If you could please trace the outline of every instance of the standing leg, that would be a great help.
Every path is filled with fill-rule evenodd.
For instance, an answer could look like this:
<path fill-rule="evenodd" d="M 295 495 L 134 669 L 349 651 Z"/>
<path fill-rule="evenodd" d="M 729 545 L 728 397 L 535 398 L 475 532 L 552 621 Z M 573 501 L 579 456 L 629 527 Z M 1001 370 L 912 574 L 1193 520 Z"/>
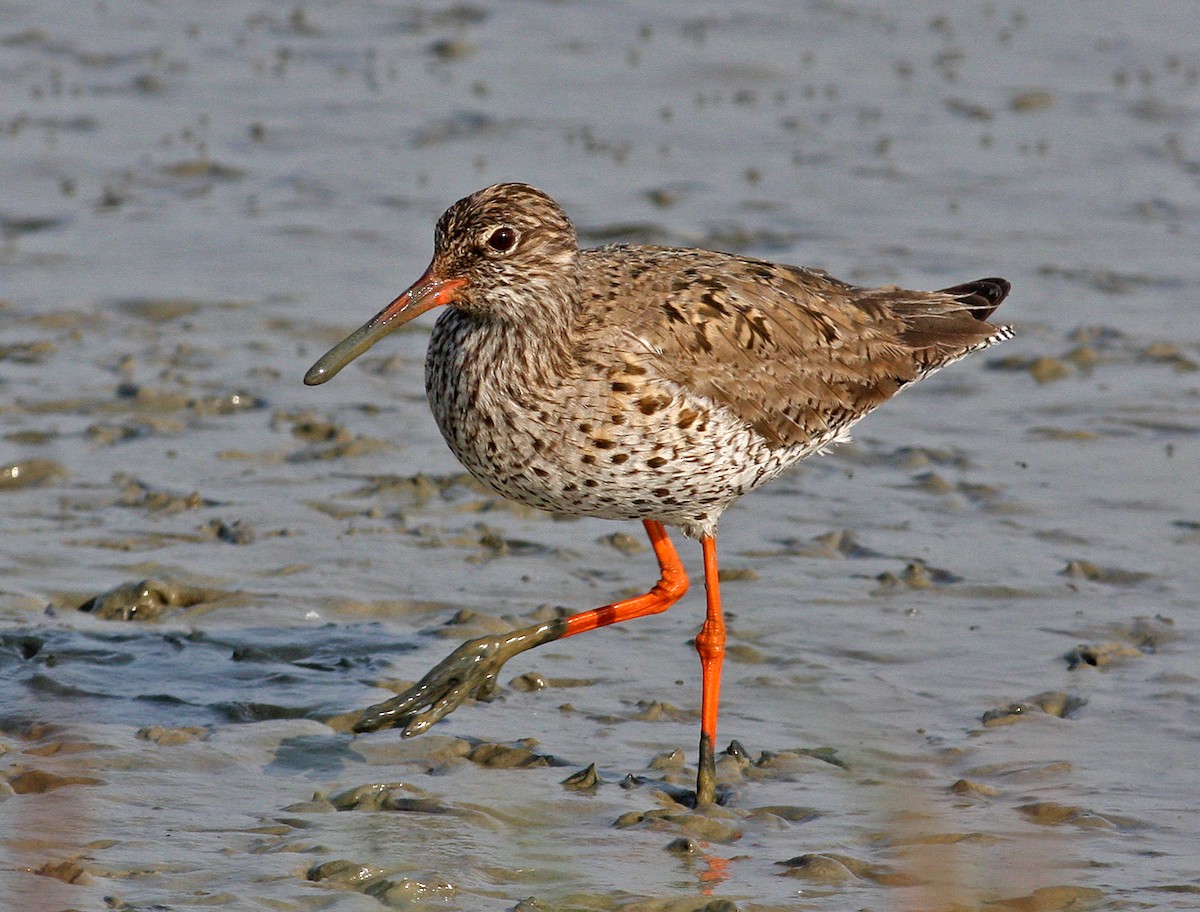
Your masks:
<path fill-rule="evenodd" d="M 695 640 L 702 667 L 702 703 L 696 800 L 697 808 L 715 802 L 716 780 L 714 751 L 718 714 L 721 671 L 726 641 L 726 632 L 719 592 L 716 540 L 714 535 L 701 538 L 703 554 L 707 605 L 705 622 Z"/>

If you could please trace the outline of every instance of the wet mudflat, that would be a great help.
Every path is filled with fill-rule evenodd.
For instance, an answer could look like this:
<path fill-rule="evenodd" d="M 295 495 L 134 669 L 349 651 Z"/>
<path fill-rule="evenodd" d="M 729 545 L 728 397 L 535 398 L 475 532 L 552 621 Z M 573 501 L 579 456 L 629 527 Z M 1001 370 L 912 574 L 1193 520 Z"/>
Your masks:
<path fill-rule="evenodd" d="M 613 6 L 105 2 L 0 6 L 0 891 L 10 908 L 679 910 L 1195 908 L 1200 890 L 1196 606 L 1200 584 L 1200 266 L 1200 59 L 1185 5 L 869 4 Z M 421 675 L 464 638 L 603 603 L 649 586 L 655 566 L 636 526 L 550 517 L 500 502 L 461 475 L 424 406 L 422 360 L 430 320 L 417 321 L 320 390 L 299 383 L 311 360 L 421 274 L 437 215 L 458 196 L 504 178 L 531 181 L 561 200 L 589 244 L 617 240 L 707 246 L 822 267 L 850 280 L 933 288 L 996 273 L 1015 283 L 1001 316 L 1019 326 L 1017 338 L 926 381 L 859 425 L 854 443 L 806 464 L 730 509 L 721 526 L 731 638 L 721 724 L 723 804 L 702 814 L 687 808 L 698 710 L 698 591 L 666 614 L 544 647 L 505 668 L 502 699 L 463 708 L 422 738 L 346 735 L 337 716 L 378 701 Z M 684 542 L 684 559 L 698 578 L 699 549 Z"/>

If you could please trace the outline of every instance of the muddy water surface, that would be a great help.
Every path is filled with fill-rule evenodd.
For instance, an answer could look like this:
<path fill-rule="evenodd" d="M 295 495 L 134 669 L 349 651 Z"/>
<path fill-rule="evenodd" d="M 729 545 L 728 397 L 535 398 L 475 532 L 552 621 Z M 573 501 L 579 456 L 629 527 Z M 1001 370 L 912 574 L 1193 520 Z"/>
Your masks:
<path fill-rule="evenodd" d="M 1200 57 L 1187 4 L 849 3 L 662 5 L 658 4 L 0 3 L 0 892 L 5 908 L 686 910 L 1195 908 L 1200 903 L 1197 622 L 1200 479 Z M 422 738 L 350 737 L 322 721 L 377 701 L 422 674 L 461 639 L 645 589 L 655 572 L 637 526 L 552 518 L 498 502 L 462 477 L 424 406 L 422 360 L 431 320 L 419 320 L 319 390 L 299 383 L 312 360 L 421 273 L 437 215 L 457 197 L 502 178 L 533 181 L 561 200 L 587 239 L 701 245 L 813 265 L 861 282 L 937 287 L 993 273 L 1010 278 L 1017 339 L 930 379 L 862 424 L 855 440 L 731 508 L 721 528 L 731 632 L 721 726 L 723 806 L 699 815 L 678 800 L 694 778 L 699 669 L 690 645 L 703 605 L 697 593 L 666 614 L 539 649 L 505 669 L 502 700 L 465 707 Z"/>

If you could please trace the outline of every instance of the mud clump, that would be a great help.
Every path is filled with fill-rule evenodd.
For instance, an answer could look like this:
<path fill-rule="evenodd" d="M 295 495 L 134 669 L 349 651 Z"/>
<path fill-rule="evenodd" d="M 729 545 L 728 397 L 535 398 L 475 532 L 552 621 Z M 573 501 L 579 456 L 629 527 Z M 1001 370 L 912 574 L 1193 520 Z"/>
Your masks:
<path fill-rule="evenodd" d="M 159 619 L 169 608 L 186 608 L 213 601 L 229 594 L 218 590 L 189 586 L 174 580 L 145 579 L 140 581 L 126 583 L 93 597 L 79 605 L 78 609 L 105 620 L 135 621 L 151 621 Z"/>

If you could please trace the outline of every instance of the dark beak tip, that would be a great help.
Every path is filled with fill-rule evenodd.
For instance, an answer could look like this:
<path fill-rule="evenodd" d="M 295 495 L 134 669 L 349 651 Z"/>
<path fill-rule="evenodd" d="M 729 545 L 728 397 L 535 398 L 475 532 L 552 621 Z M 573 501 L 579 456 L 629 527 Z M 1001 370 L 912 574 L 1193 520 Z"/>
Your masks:
<path fill-rule="evenodd" d="M 314 386 L 322 384 L 328 380 L 331 376 L 325 368 L 318 365 L 315 365 L 306 372 L 303 379 L 304 384 L 310 386 Z"/>

